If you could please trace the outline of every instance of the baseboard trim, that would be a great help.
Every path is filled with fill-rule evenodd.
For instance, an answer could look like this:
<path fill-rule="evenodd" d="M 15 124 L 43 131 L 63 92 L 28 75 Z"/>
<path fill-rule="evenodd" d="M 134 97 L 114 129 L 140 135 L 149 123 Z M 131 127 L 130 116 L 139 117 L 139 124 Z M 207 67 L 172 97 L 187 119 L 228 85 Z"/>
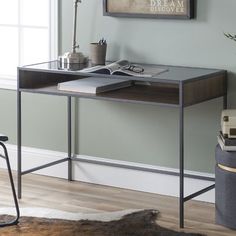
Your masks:
<path fill-rule="evenodd" d="M 129 162 L 123 161 L 125 162 L 119 161 L 114 161 L 116 160 L 109 161 L 109 159 L 105 159 L 101 160 L 103 158 L 98 158 L 82 156 L 78 156 L 71 159 L 74 161 L 83 162 L 84 162 L 92 164 L 96 164 L 106 166 L 128 169 L 132 170 L 149 172 L 154 173 L 166 175 L 177 176 L 179 176 L 179 170 L 175 169 L 168 168 L 164 168 L 159 166 L 153 166 L 145 164 L 135 163 Z M 208 175 L 205 173 L 186 171 L 188 172 L 183 175 L 187 178 L 197 179 L 202 180 L 211 181 L 215 181 L 215 179 L 212 175 Z"/>
<path fill-rule="evenodd" d="M 79 181 L 110 186 L 129 189 L 146 192 L 165 195 L 178 197 L 179 193 L 179 186 L 178 169 L 168 168 L 124 161 L 80 155 L 78 155 L 73 165 L 73 179 Z M 53 151 L 27 147 L 22 147 L 22 159 L 23 157 L 22 167 L 24 171 L 32 168 L 65 158 L 68 154 L 61 152 Z M 186 171 L 185 186 L 185 196 L 211 185 L 214 178 L 213 174 L 190 171 Z M 67 179 L 67 163 L 60 163 L 58 165 L 34 172 L 37 174 Z M 9 144 L 7 146 L 9 153 L 12 169 L 16 170 L 17 164 L 17 146 Z M 210 202 L 214 202 L 214 190 L 212 190 L 196 198 L 196 200 Z M 1 159 L 1 164 L 4 163 Z"/>

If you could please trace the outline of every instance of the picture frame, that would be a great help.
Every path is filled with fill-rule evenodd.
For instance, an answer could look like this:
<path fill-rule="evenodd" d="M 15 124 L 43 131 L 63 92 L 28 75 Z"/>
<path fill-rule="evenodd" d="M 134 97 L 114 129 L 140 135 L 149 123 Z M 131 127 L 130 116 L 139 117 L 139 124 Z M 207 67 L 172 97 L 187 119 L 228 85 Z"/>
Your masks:
<path fill-rule="evenodd" d="M 103 0 L 103 15 L 107 16 L 122 17 L 148 18 L 167 19 L 193 19 L 195 16 L 195 0 Z"/>

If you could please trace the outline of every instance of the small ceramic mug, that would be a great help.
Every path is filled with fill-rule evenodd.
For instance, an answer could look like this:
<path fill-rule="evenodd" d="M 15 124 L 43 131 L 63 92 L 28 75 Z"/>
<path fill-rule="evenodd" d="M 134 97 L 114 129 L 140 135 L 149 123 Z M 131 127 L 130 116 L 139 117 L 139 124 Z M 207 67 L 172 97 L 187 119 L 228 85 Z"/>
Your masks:
<path fill-rule="evenodd" d="M 105 65 L 106 58 L 107 44 L 91 43 L 90 44 L 90 55 L 91 63 L 95 65 Z"/>

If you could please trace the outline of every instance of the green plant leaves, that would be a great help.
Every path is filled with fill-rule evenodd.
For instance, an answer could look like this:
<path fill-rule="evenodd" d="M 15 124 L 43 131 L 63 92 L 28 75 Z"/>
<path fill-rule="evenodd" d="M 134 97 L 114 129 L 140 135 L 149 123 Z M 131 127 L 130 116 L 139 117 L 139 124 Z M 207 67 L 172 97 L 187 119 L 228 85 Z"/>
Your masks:
<path fill-rule="evenodd" d="M 230 39 L 236 41 L 236 35 L 233 35 L 229 33 L 224 33 L 225 36 Z"/>

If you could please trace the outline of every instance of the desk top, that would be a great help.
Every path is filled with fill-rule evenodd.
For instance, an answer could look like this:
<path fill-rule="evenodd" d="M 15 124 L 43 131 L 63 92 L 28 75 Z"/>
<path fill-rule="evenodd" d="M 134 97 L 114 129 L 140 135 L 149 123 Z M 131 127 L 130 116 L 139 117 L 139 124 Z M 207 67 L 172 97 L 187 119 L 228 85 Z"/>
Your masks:
<path fill-rule="evenodd" d="M 176 66 L 164 65 L 142 64 L 137 64 L 143 67 L 147 71 L 151 71 L 155 72 L 155 69 L 162 68 L 168 70 L 160 74 L 155 75 L 152 77 L 125 76 L 123 75 L 112 75 L 112 77 L 132 79 L 133 80 L 141 81 L 154 82 L 177 83 L 183 82 L 183 83 L 195 80 L 203 79 L 211 76 L 215 76 L 226 73 L 224 70 L 216 69 L 202 68 L 186 67 Z M 77 75 L 90 76 L 111 77 L 111 75 L 107 75 L 94 73 L 89 73 L 81 72 L 82 69 L 87 68 L 92 66 L 90 64 L 84 65 L 72 65 L 72 67 L 68 69 L 61 68 L 59 61 L 52 61 L 48 62 L 19 67 L 19 70 L 28 71 L 38 71 L 51 73 L 70 74 Z"/>
<path fill-rule="evenodd" d="M 107 75 L 101 74 L 80 72 L 81 69 L 89 67 L 91 65 L 76 65 L 69 69 L 61 69 L 59 61 L 51 61 L 53 62 L 48 62 L 31 65 L 18 68 L 18 91 L 25 92 L 47 94 L 63 96 L 69 96 L 85 98 L 126 102 L 148 104 L 171 106 L 177 107 L 182 106 L 186 107 L 192 105 L 205 101 L 227 95 L 227 71 L 216 69 L 183 67 L 163 65 L 148 65 L 139 64 L 147 71 L 154 70 L 160 68 L 167 69 L 167 71 L 152 77 L 125 76 L 121 75 Z M 92 94 L 78 93 L 58 90 L 57 87 L 58 83 L 59 83 L 71 80 L 82 79 L 90 76 L 113 78 L 119 78 L 133 80 L 133 86 L 117 90 L 96 94 Z"/>

